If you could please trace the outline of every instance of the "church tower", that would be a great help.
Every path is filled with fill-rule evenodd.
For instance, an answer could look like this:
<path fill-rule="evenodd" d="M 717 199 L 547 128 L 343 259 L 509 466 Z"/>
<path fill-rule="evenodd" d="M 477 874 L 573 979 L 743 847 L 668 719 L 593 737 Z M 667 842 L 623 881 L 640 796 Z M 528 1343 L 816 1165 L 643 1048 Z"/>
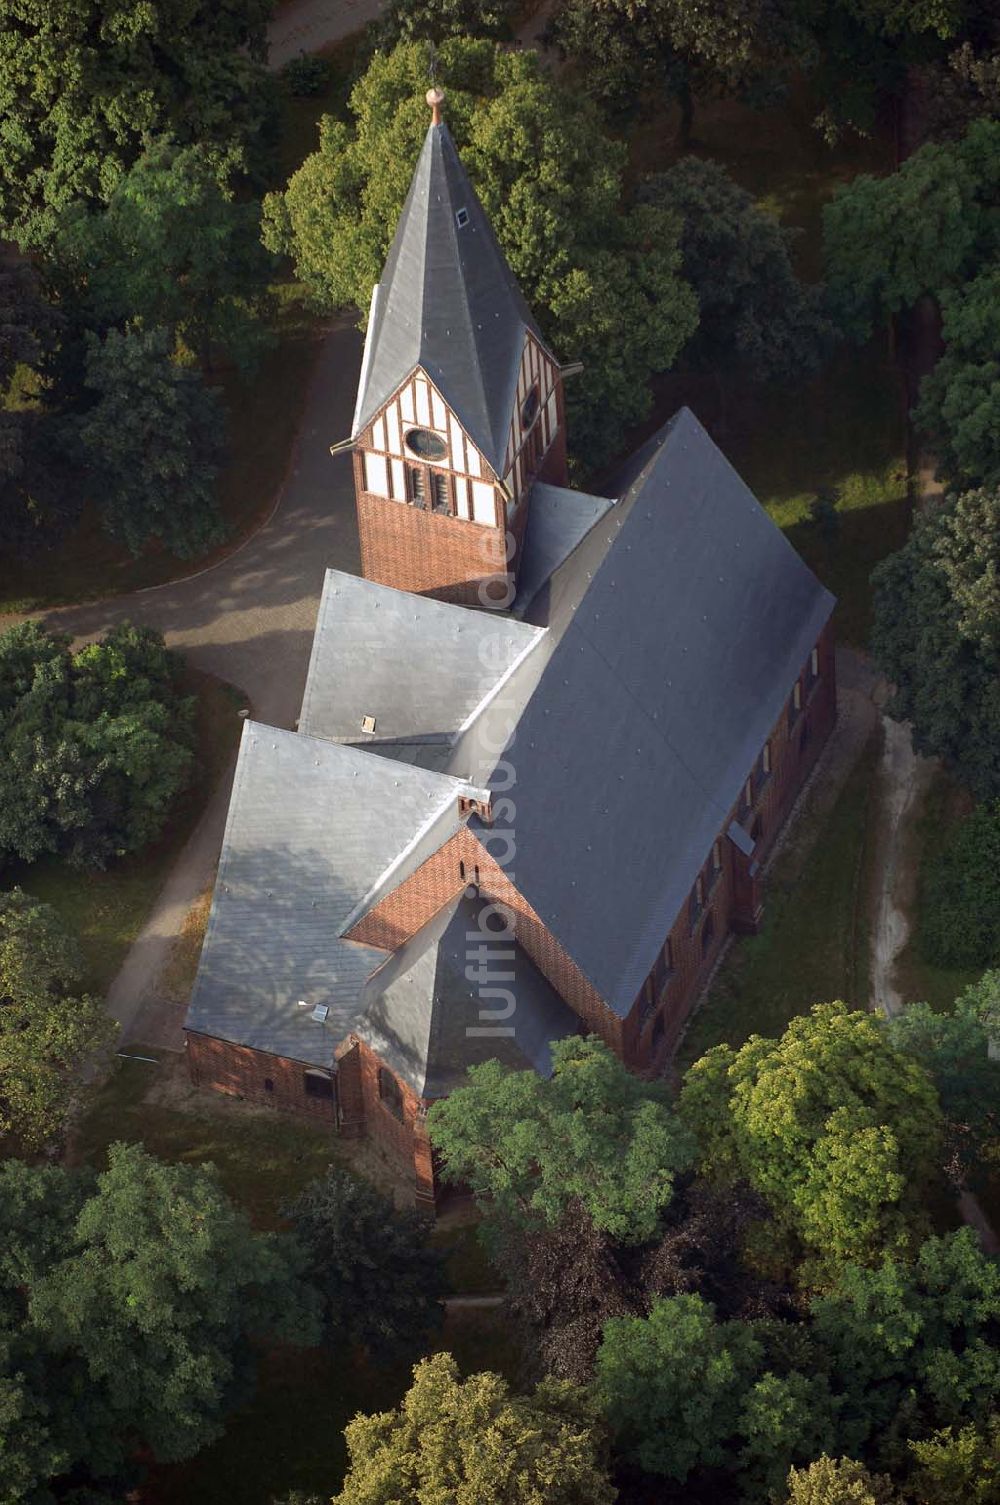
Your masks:
<path fill-rule="evenodd" d="M 505 608 L 513 599 L 534 480 L 566 485 L 566 454 L 563 394 L 559 365 L 540 334 L 463 167 L 441 112 L 443 92 L 432 88 L 427 96 L 432 118 L 382 276 L 373 293 L 352 435 L 363 574 L 374 582 L 459 603 Z"/>

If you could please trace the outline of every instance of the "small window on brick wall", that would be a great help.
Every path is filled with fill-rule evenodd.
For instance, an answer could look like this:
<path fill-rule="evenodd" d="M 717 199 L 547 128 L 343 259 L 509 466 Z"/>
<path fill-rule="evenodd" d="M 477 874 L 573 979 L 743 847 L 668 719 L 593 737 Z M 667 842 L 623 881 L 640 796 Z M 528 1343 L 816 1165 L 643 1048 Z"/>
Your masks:
<path fill-rule="evenodd" d="M 274 1084 L 273 1079 L 265 1078 L 263 1084 L 265 1092 L 271 1093 L 274 1089 Z"/>
<path fill-rule="evenodd" d="M 333 1085 L 330 1073 L 318 1070 L 306 1070 L 303 1075 L 304 1091 L 307 1096 L 319 1099 L 331 1099 L 333 1095 Z"/>
<path fill-rule="evenodd" d="M 393 1116 L 402 1121 L 404 1116 L 403 1094 L 398 1082 L 392 1073 L 383 1068 L 379 1068 L 378 1075 L 378 1084 L 379 1098 L 383 1105 Z"/>
<path fill-rule="evenodd" d="M 708 913 L 706 916 L 701 935 L 701 949 L 703 958 L 707 955 L 714 939 L 714 920 L 712 914 Z"/>
<path fill-rule="evenodd" d="M 651 1038 L 651 1050 L 656 1051 L 662 1041 L 665 1031 L 665 1022 L 662 1010 L 657 1017 L 653 1027 Z"/>

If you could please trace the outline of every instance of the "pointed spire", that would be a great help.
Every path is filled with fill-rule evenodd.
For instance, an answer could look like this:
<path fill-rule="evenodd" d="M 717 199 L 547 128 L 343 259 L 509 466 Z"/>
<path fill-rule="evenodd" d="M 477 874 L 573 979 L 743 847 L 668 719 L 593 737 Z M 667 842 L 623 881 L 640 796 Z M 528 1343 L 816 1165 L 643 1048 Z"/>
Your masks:
<path fill-rule="evenodd" d="M 498 476 L 502 468 L 525 331 L 540 335 L 463 166 L 446 123 L 440 118 L 444 92 L 435 85 L 426 95 L 432 117 L 373 304 L 354 430 L 357 434 L 417 366 L 422 366 Z"/>

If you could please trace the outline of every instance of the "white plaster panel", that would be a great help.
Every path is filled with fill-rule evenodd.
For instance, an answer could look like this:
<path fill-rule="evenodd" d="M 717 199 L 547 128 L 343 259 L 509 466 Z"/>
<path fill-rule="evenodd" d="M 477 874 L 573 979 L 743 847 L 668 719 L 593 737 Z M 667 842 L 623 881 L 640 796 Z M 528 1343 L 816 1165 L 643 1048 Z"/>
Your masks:
<path fill-rule="evenodd" d="M 473 517 L 476 522 L 495 526 L 496 518 L 495 493 L 492 485 L 482 481 L 476 481 L 472 483 L 473 497 Z"/>
<path fill-rule="evenodd" d="M 388 471 L 386 460 L 384 456 L 365 451 L 364 456 L 365 480 L 365 489 L 371 494 L 387 498 L 389 494 Z"/>

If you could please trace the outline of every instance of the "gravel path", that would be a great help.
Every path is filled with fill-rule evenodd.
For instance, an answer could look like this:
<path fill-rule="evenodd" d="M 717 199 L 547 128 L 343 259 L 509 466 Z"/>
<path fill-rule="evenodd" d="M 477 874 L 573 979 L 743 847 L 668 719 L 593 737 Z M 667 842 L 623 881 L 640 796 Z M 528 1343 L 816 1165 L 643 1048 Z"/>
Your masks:
<path fill-rule="evenodd" d="M 233 555 L 190 579 L 98 603 L 52 610 L 44 622 L 85 642 L 125 619 L 159 628 L 170 647 L 181 650 L 191 663 L 245 690 L 255 718 L 290 729 L 298 716 L 324 573 L 328 566 L 360 572 L 350 457 L 331 458 L 328 445 L 349 433 L 361 353 L 361 336 L 347 319 L 332 324 L 319 351 L 300 430 L 283 487 L 270 520 Z M 157 999 L 157 984 L 190 908 L 213 882 L 229 801 L 232 769 L 213 794 L 206 811 L 181 854 L 108 993 L 109 1011 L 122 1023 L 122 1036 L 182 1048 L 179 1010 Z"/>
<path fill-rule="evenodd" d="M 318 52 L 360 29 L 378 16 L 382 9 L 382 0 L 287 0 L 279 6 L 268 27 L 269 49 L 268 66 L 275 71 L 300 54 Z"/>

